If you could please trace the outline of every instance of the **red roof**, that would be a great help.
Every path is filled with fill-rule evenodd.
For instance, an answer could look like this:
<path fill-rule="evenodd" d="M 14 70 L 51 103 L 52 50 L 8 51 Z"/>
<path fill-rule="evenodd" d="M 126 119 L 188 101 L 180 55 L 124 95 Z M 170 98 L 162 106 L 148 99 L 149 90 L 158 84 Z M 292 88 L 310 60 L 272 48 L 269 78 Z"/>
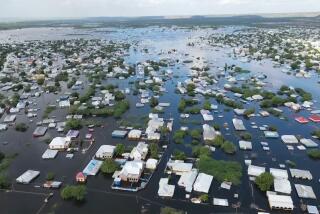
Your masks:
<path fill-rule="evenodd" d="M 303 123 L 304 124 L 309 122 L 309 120 L 301 116 L 300 117 L 296 117 L 295 120 L 300 123 Z"/>
<path fill-rule="evenodd" d="M 314 122 L 320 122 L 320 116 L 315 114 L 315 115 L 310 116 L 309 119 Z"/>
<path fill-rule="evenodd" d="M 76 179 L 77 180 L 85 180 L 86 179 L 86 175 L 84 173 L 80 172 L 78 174 L 77 172 Z"/>

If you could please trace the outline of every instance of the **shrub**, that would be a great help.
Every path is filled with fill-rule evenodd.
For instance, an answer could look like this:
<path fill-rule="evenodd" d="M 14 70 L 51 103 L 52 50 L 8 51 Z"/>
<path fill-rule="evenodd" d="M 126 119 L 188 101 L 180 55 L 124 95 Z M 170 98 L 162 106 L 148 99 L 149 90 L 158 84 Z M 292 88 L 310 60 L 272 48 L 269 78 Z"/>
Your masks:
<path fill-rule="evenodd" d="M 197 140 L 201 139 L 201 131 L 199 129 L 195 129 L 190 132 L 190 136 L 194 139 L 199 139 Z"/>
<path fill-rule="evenodd" d="M 28 125 L 24 123 L 19 123 L 15 126 L 15 130 L 20 132 L 24 132 L 27 131 L 28 127 Z"/>
<path fill-rule="evenodd" d="M 210 157 L 206 156 L 201 156 L 197 163 L 197 166 L 200 172 L 202 172 L 211 175 L 219 182 L 227 181 L 231 182 L 236 185 L 240 184 L 242 175 L 242 169 L 241 164 L 237 163 L 239 162 L 231 161 L 215 160 Z"/>
<path fill-rule="evenodd" d="M 78 185 L 80 186 L 74 185 L 69 185 L 62 189 L 62 192 L 61 190 L 60 194 L 62 198 L 62 199 L 67 200 L 74 199 L 78 201 L 80 201 L 84 200 L 86 193 L 86 187 L 83 185 Z"/>
<path fill-rule="evenodd" d="M 175 150 L 173 154 L 173 158 L 176 160 L 185 160 L 186 159 L 186 155 L 183 151 Z"/>
<path fill-rule="evenodd" d="M 222 145 L 221 147 L 224 152 L 228 154 L 234 154 L 236 151 L 236 146 L 232 143 L 228 141 L 225 141 Z"/>
<path fill-rule="evenodd" d="M 115 172 L 118 168 L 118 164 L 112 159 L 108 159 L 104 161 L 101 166 L 101 172 L 105 174 L 111 174 Z"/>
<path fill-rule="evenodd" d="M 125 148 L 124 144 L 120 144 L 122 143 L 118 144 L 117 143 L 115 150 L 115 156 L 119 156 L 123 154 L 125 152 Z"/>
<path fill-rule="evenodd" d="M 307 153 L 310 158 L 315 159 L 320 159 L 320 149 L 313 149 L 307 152 Z"/>
<path fill-rule="evenodd" d="M 55 175 L 53 172 L 48 172 L 46 176 L 46 180 L 51 181 L 54 179 Z"/>
<path fill-rule="evenodd" d="M 266 191 L 270 190 L 271 186 L 273 185 L 274 179 L 271 173 L 265 172 L 263 173 L 257 177 L 256 176 L 255 182 L 258 187 L 260 190 L 265 192 Z"/>

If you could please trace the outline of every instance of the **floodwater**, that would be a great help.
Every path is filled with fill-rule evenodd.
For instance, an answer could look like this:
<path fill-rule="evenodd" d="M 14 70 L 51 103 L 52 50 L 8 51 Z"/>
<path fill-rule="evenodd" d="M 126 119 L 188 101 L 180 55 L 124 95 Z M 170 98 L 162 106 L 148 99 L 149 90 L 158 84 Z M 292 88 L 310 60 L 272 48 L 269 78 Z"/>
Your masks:
<path fill-rule="evenodd" d="M 43 138 L 33 139 L 32 133 L 36 126 L 36 120 L 41 120 L 41 113 L 48 104 L 54 104 L 56 99 L 69 89 L 62 85 L 63 89 L 60 94 L 45 94 L 36 99 L 37 107 L 43 109 L 38 113 L 39 117 L 30 124 L 24 113 L 19 114 L 16 122 L 27 122 L 30 128 L 24 133 L 16 132 L 10 127 L 8 131 L 0 133 L 0 150 L 6 153 L 18 153 L 8 172 L 13 184 L 13 191 L 9 193 L 0 192 L 0 213 L 55 213 L 59 214 L 70 213 L 113 213 L 159 213 L 161 207 L 168 206 L 183 210 L 189 213 L 252 213 L 257 213 L 257 210 L 250 209 L 252 203 L 261 209 L 269 211 L 267 199 L 256 187 L 252 187 L 246 172 L 245 159 L 251 159 L 253 153 L 257 157 L 253 158 L 253 164 L 261 166 L 279 168 L 279 164 L 284 164 L 286 160 L 291 160 L 297 164 L 296 168 L 310 170 L 315 178 L 311 181 L 289 180 L 293 183 L 311 185 L 319 198 L 320 194 L 318 179 L 320 178 L 319 163 L 308 158 L 305 151 L 289 151 L 280 139 L 265 139 L 261 130 L 251 128 L 250 122 L 256 122 L 257 126 L 265 125 L 275 125 L 278 129 L 279 134 L 296 134 L 310 139 L 310 132 L 320 126 L 313 124 L 301 125 L 294 121 L 295 113 L 282 108 L 288 120 L 281 120 L 272 116 L 267 118 L 255 117 L 244 121 L 248 130 L 252 135 L 253 151 L 237 151 L 236 155 L 230 156 L 217 149 L 213 154 L 216 159 L 233 160 L 242 164 L 243 169 L 242 185 L 232 187 L 230 191 L 219 188 L 220 184 L 214 181 L 209 193 L 211 201 L 213 197 L 229 199 L 229 204 L 240 202 L 241 206 L 236 210 L 230 207 L 226 208 L 215 207 L 211 205 L 201 205 L 193 204 L 185 198 L 184 191 L 176 185 L 176 192 L 173 199 L 162 199 L 157 196 L 158 184 L 161 177 L 165 177 L 164 170 L 166 162 L 175 149 L 184 150 L 190 157 L 192 150 L 189 137 L 182 146 L 171 142 L 159 166 L 148 185 L 147 188 L 137 193 L 130 193 L 111 190 L 112 178 L 103 176 L 100 172 L 96 177 L 89 177 L 87 184 L 88 193 L 84 202 L 78 203 L 70 201 L 62 201 L 57 190 L 46 190 L 34 187 L 43 183 L 48 172 L 55 172 L 55 180 L 62 181 L 66 184 L 74 184 L 76 173 L 82 170 L 94 155 L 100 145 L 122 143 L 135 146 L 137 142 L 111 138 L 111 132 L 118 127 L 117 122 L 112 118 L 98 119 L 103 122 L 105 128 L 95 128 L 94 137 L 96 141 L 87 153 L 77 152 L 71 160 L 65 158 L 66 153 L 60 152 L 54 160 L 42 160 L 41 155 L 47 148 L 47 144 L 42 139 L 58 136 L 56 130 L 49 130 Z M 169 67 L 178 77 L 166 81 L 165 86 L 167 91 L 158 101 L 163 102 L 171 102 L 170 107 L 165 108 L 164 118 L 174 118 L 174 130 L 187 125 L 190 129 L 202 127 L 194 123 L 180 124 L 181 120 L 177 108 L 181 95 L 175 93 L 176 82 L 186 80 L 191 65 L 181 63 L 186 58 L 202 56 L 210 65 L 210 72 L 219 73 L 218 67 L 223 67 L 225 63 L 232 64 L 248 69 L 254 74 L 262 73 L 267 75 L 268 88 L 275 90 L 284 84 L 296 87 L 300 87 L 313 94 L 315 101 L 320 100 L 318 78 L 315 74 L 311 79 L 299 79 L 293 76 L 282 73 L 280 68 L 274 68 L 270 61 L 242 63 L 238 60 L 228 57 L 229 48 L 214 48 L 206 45 L 190 47 L 185 44 L 196 39 L 200 36 L 223 32 L 230 33 L 237 28 L 209 29 L 185 29 L 149 27 L 136 29 L 106 29 L 102 31 L 94 29 L 76 30 L 68 28 L 53 29 L 49 28 L 25 29 L 5 31 L 0 31 L 0 42 L 10 42 L 28 40 L 44 40 L 81 38 L 88 39 L 95 38 L 118 41 L 134 42 L 125 61 L 131 63 L 142 62 L 149 59 L 157 60 L 164 56 L 181 61 Z M 233 129 L 231 120 L 234 116 L 233 111 L 225 111 L 223 106 L 219 104 L 219 110 L 214 114 L 215 120 L 209 124 L 218 124 L 222 127 L 225 122 L 229 123 L 230 130 L 221 128 L 222 134 L 236 145 L 240 139 Z M 122 117 L 128 120 L 137 120 L 148 115 L 151 107 L 135 108 L 135 104 L 138 100 L 137 96 L 127 95 L 132 108 Z M 15 178 L 28 169 L 41 170 L 40 176 L 32 183 L 28 185 L 20 185 L 15 183 Z M 125 80 L 107 79 L 102 84 L 112 83 L 117 84 L 121 90 L 130 86 L 129 81 L 135 80 L 134 76 Z M 51 113 L 59 120 L 64 120 L 67 110 L 59 109 Z M 269 142 L 270 152 L 263 151 L 260 142 Z M 295 205 L 299 206 L 299 199 L 293 187 L 292 197 Z M 191 115 L 189 120 L 203 122 L 201 115 Z M 45 195 L 51 192 L 55 193 L 48 203 L 44 203 Z M 317 204 L 316 200 L 302 200 L 306 203 Z M 87 132 L 87 128 L 82 128 L 81 133 L 82 138 Z M 175 53 L 167 54 L 171 49 L 179 50 Z M 298 114 L 308 116 L 308 112 L 303 111 Z M 215 98 L 209 98 L 210 102 L 216 104 Z M 239 199 L 234 199 L 233 194 L 239 194 Z M 149 49 L 149 53 L 144 53 L 141 49 Z M 300 213 L 298 206 L 293 213 Z M 255 105 L 258 109 L 257 104 L 252 103 L 245 106 Z M 319 108 L 318 101 L 314 108 Z M 222 119 L 217 115 L 223 115 Z M 7 145 L 2 144 L 6 140 Z M 201 96 L 197 97 L 202 100 Z"/>

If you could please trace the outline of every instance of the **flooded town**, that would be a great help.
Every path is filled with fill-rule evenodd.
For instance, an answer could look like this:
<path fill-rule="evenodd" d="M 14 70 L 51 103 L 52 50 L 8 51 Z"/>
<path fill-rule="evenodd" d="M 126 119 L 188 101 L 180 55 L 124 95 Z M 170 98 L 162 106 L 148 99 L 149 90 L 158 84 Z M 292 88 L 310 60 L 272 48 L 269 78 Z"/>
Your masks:
<path fill-rule="evenodd" d="M 320 156 L 320 28 L 309 24 L 268 23 L 257 25 L 235 24 L 213 25 L 150 24 L 143 26 L 88 26 L 35 26 L 0 30 L 0 188 L 0 213 L 164 213 L 306 213 L 319 214 L 320 180 L 319 160 Z"/>

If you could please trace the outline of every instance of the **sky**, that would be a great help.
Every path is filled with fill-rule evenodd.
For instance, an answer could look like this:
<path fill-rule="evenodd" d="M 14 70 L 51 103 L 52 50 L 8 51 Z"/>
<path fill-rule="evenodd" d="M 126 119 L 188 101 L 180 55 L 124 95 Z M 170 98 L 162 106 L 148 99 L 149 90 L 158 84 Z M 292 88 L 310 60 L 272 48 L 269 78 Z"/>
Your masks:
<path fill-rule="evenodd" d="M 24 18 L 28 19 L 41 18 L 61 18 L 84 17 L 113 16 L 169 16 L 192 15 L 210 15 L 233 14 L 249 14 L 272 13 L 284 13 L 307 12 L 320 12 L 320 0 L 0 0 L 0 18 Z"/>

